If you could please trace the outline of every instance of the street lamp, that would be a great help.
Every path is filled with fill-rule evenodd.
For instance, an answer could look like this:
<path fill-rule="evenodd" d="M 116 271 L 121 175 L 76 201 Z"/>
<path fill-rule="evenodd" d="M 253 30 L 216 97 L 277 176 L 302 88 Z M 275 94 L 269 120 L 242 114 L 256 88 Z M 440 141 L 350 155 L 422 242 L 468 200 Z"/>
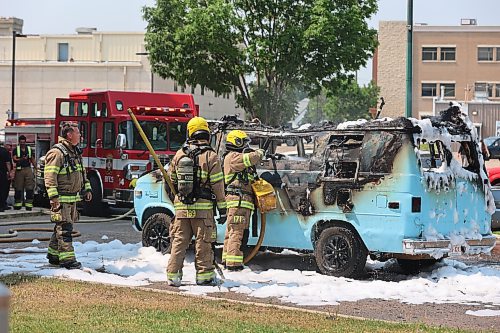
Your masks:
<path fill-rule="evenodd" d="M 15 66 L 16 44 L 16 37 L 26 37 L 26 35 L 17 33 L 14 29 L 12 35 L 12 73 L 11 94 L 11 110 L 10 119 L 12 120 L 14 119 L 15 111 Z"/>
<path fill-rule="evenodd" d="M 154 76 L 151 65 L 150 63 L 151 80 L 151 92 L 155 91 L 154 90 Z M 143 55 L 148 56 L 149 54 L 149 52 L 136 52 L 136 55 Z"/>

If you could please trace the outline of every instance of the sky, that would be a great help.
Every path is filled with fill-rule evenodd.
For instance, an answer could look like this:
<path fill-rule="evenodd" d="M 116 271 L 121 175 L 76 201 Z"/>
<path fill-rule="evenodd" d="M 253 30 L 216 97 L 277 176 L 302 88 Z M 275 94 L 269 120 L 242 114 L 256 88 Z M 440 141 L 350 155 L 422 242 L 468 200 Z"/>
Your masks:
<path fill-rule="evenodd" d="M 297 269 L 272 269 L 262 270 L 256 265 L 252 265 L 239 272 L 224 271 L 225 280 L 220 280 L 220 287 L 196 286 L 195 281 L 194 255 L 189 251 L 185 263 L 181 292 L 201 295 L 214 292 L 235 292 L 258 298 L 276 297 L 284 302 L 300 305 L 336 305 L 344 301 L 355 301 L 365 299 L 378 299 L 393 300 L 410 304 L 435 303 L 458 303 L 470 305 L 473 309 L 467 310 L 466 315 L 477 316 L 500 317 L 500 288 L 496 287 L 500 285 L 500 269 L 499 265 L 483 266 L 470 266 L 458 260 L 446 259 L 435 265 L 429 270 L 415 275 L 399 276 L 398 281 L 370 280 L 357 280 L 323 275 L 314 271 L 301 271 Z M 163 255 L 151 247 L 142 247 L 140 243 L 134 244 L 124 244 L 119 240 L 104 235 L 101 242 L 89 241 L 84 243 L 74 242 L 75 251 L 84 268 L 80 270 L 68 270 L 48 265 L 46 258 L 46 247 L 36 240 L 25 250 L 32 253 L 20 254 L 7 254 L 9 249 L 0 249 L 0 275 L 15 273 L 27 273 L 41 276 L 56 277 L 107 284 L 130 286 L 144 286 L 156 282 L 166 282 L 165 268 L 169 259 L 169 254 Z M 382 270 L 396 263 L 392 260 L 384 263 L 368 259 L 367 270 Z M 300 254 L 285 249 L 281 254 L 288 257 Z"/>
<path fill-rule="evenodd" d="M 24 20 L 23 34 L 73 34 L 77 27 L 94 27 L 101 31 L 144 31 L 146 24 L 142 19 L 141 8 L 146 5 L 151 6 L 155 4 L 155 0 L 83 0 L 0 0 L 0 16 L 9 17 L 14 16 Z M 498 14 L 500 10 L 500 0 L 414 0 L 414 23 L 427 23 L 431 25 L 459 25 L 461 18 L 476 18 L 480 26 L 495 25 L 500 25 L 500 18 Z M 406 20 L 406 15 L 407 0 L 379 0 L 379 12 L 369 21 L 371 27 L 377 28 L 379 20 Z M 368 82 L 371 77 L 370 65 L 358 73 L 358 80 L 362 83 Z"/>

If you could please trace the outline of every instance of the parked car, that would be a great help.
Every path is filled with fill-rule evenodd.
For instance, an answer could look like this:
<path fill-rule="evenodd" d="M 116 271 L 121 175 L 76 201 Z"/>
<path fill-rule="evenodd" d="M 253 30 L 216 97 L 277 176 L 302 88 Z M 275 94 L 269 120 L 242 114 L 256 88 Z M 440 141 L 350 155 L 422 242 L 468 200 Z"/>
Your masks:
<path fill-rule="evenodd" d="M 354 122 L 333 126 L 326 125 L 287 131 L 249 124 L 226 122 L 217 123 L 211 143 L 221 157 L 224 152 L 224 143 L 227 132 L 236 129 L 244 130 L 259 147 L 267 151 L 267 157 L 257 168 L 258 175 L 273 185 L 277 195 L 278 208 L 266 214 L 266 230 L 262 246 L 270 249 L 293 249 L 314 254 L 319 271 L 327 275 L 354 277 L 363 273 L 367 255 L 380 261 L 395 257 L 404 269 L 431 263 L 447 255 L 487 253 L 495 243 L 495 236 L 491 234 L 490 221 L 495 208 L 488 180 L 483 172 L 483 163 L 478 158 L 475 129 L 467 117 L 456 113 L 424 120 L 397 119 L 390 121 Z M 142 230 L 144 245 L 158 246 L 161 251 L 169 246 L 169 224 L 174 212 L 167 190 L 158 172 L 140 177 L 135 188 L 136 228 Z M 253 214 L 248 245 L 256 245 L 261 229 L 260 214 Z M 451 153 L 451 142 L 466 146 L 468 163 L 465 168 Z M 217 243 L 223 244 L 226 225 L 217 225 Z"/>
<path fill-rule="evenodd" d="M 487 170 L 490 182 L 492 186 L 492 192 L 495 200 L 496 210 L 492 216 L 492 220 L 491 222 L 492 226 L 492 230 L 500 230 L 500 167 L 495 167 Z"/>
<path fill-rule="evenodd" d="M 500 159 L 500 137 L 494 136 L 495 137 L 490 137 L 486 138 L 483 140 L 485 144 L 488 148 L 490 154 L 489 158 L 492 159 Z"/>

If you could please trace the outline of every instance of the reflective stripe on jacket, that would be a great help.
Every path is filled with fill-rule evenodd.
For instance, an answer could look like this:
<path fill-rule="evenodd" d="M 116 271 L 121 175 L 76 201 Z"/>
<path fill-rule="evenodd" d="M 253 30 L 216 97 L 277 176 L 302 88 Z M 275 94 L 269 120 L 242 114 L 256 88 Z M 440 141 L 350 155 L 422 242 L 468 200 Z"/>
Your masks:
<path fill-rule="evenodd" d="M 71 143 L 64 139 L 60 138 L 59 143 L 64 145 L 69 154 L 68 157 L 75 160 L 75 166 L 65 165 L 66 163 L 63 152 L 57 148 L 53 148 L 45 155 L 44 180 L 48 195 L 50 199 L 58 197 L 60 202 L 69 203 L 73 203 L 81 200 L 80 193 L 82 188 L 86 191 L 91 191 L 91 186 L 86 176 L 86 172 L 77 153 Z M 84 179 L 86 180 L 84 184 Z"/>

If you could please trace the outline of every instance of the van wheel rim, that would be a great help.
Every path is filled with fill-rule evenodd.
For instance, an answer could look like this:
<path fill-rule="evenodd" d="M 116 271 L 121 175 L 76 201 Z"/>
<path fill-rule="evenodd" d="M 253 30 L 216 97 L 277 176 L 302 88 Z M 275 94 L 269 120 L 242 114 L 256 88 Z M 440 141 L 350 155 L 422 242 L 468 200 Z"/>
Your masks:
<path fill-rule="evenodd" d="M 150 244 L 154 247 L 159 251 L 161 252 L 167 249 L 170 243 L 170 238 L 169 233 L 167 228 L 162 225 L 155 225 L 151 230 L 150 237 L 149 235 Z"/>
<path fill-rule="evenodd" d="M 332 236 L 325 245 L 323 252 L 325 260 L 325 265 L 327 269 L 333 270 L 337 270 L 348 265 L 351 255 L 349 244 L 345 238 L 340 236 Z"/>

